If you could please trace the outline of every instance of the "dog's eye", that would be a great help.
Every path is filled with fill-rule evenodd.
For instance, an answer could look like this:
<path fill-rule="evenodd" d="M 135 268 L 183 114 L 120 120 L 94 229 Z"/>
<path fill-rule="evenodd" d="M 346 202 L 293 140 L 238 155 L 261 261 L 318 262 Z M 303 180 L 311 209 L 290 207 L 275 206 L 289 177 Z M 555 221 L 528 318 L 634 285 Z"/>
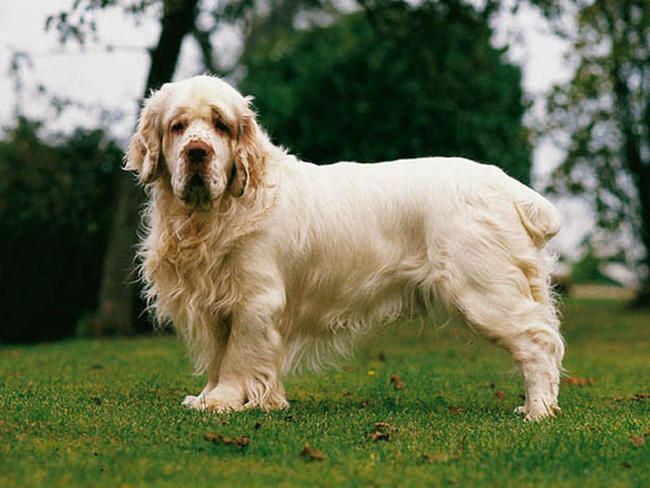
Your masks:
<path fill-rule="evenodd" d="M 228 126 L 220 119 L 215 117 L 214 121 L 214 125 L 217 130 L 223 132 L 227 134 L 229 134 L 230 130 Z"/>
<path fill-rule="evenodd" d="M 177 121 L 171 125 L 171 131 L 174 133 L 181 133 L 185 128 L 185 123 L 182 121 Z"/>

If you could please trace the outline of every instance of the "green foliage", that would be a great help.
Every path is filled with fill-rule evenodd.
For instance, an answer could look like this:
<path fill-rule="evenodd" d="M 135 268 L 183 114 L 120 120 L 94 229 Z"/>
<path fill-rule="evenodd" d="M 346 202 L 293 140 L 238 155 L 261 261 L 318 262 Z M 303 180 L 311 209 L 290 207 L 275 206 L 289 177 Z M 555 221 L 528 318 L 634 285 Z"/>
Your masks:
<path fill-rule="evenodd" d="M 575 284 L 579 284 L 583 283 L 590 284 L 619 285 L 619 283 L 604 275 L 601 270 L 602 265 L 606 263 L 594 254 L 593 248 L 588 247 L 586 251 L 580 260 L 573 264 L 571 272 L 571 283 Z"/>
<path fill-rule="evenodd" d="M 0 484 L 4 488 L 78 486 L 109 487 L 208 487 L 383 486 L 534 487 L 643 487 L 649 485 L 650 443 L 647 381 L 650 376 L 648 315 L 626 311 L 619 302 L 569 302 L 564 314 L 569 352 L 565 365 L 573 377 L 594 378 L 593 384 L 583 386 L 561 385 L 560 400 L 564 414 L 552 421 L 531 425 L 512 413 L 522 390 L 519 376 L 511 374 L 511 360 L 491 344 L 474 343 L 456 327 L 420 329 L 417 324 L 403 323 L 367 346 L 341 370 L 291 378 L 287 386 L 291 408 L 284 412 L 249 411 L 228 416 L 185 411 L 180 404 L 184 394 L 200 390 L 202 379 L 193 377 L 181 343 L 171 338 L 63 342 L 58 344 L 0 348 Z M 248 436 L 251 442 L 245 449 L 205 441 L 204 435 L 211 432 L 230 437 Z M 389 440 L 371 440 L 377 422 L 388 422 L 393 428 Z M 323 452 L 325 460 L 309 462 L 299 455 L 306 443 Z M 396 390 L 388 379 L 396 373 L 406 386 Z"/>
<path fill-rule="evenodd" d="M 591 202 L 596 212 L 598 226 L 612 239 L 630 231 L 646 249 L 646 264 L 650 264 L 650 77 L 648 73 L 650 54 L 650 0 L 598 0 L 591 2 L 573 0 L 569 2 L 555 2 L 558 9 L 577 10 L 577 31 L 563 33 L 571 42 L 571 61 L 577 67 L 571 82 L 554 87 L 548 97 L 549 120 L 545 132 L 557 138 L 558 144 L 566 148 L 566 157 L 553 175 L 551 190 L 583 196 Z M 624 248 L 631 249 L 629 238 L 621 244 Z"/>
<path fill-rule="evenodd" d="M 69 335 L 74 329 L 76 320 L 83 311 L 91 308 L 95 304 L 103 250 L 110 222 L 113 175 L 119 166 L 121 152 L 115 144 L 108 142 L 101 131 L 78 130 L 68 137 L 57 137 L 53 142 L 39 138 L 40 124 L 20 118 L 0 144 L 0 281 L 0 307 L 3 311 L 3 319 L 0 323 L 0 341 L 28 341 L 54 339 Z"/>
<path fill-rule="evenodd" d="M 530 147 L 522 120 L 526 105 L 522 102 L 521 71 L 504 60 L 504 52 L 491 47 L 488 13 L 478 11 L 458 0 L 426 1 L 416 7 L 404 2 L 381 2 L 371 5 L 366 12 L 337 17 L 333 24 L 278 37 L 274 42 L 250 43 L 242 60 L 247 72 L 241 84 L 242 90 L 255 96 L 261 120 L 274 139 L 306 159 L 319 163 L 328 163 L 340 160 L 372 161 L 432 155 L 464 156 L 499 165 L 520 180 L 528 181 L 530 169 Z"/>

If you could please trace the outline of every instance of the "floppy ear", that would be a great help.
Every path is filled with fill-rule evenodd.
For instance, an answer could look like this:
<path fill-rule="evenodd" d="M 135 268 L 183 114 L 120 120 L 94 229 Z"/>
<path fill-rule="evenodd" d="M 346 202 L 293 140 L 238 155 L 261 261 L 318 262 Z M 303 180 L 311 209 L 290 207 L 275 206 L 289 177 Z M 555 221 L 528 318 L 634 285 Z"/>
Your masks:
<path fill-rule="evenodd" d="M 128 171 L 133 171 L 137 173 L 141 181 L 145 185 L 153 181 L 157 177 L 160 155 L 161 136 L 159 123 L 162 94 L 162 89 L 157 92 L 153 93 L 145 103 L 140 115 L 136 131 L 131 139 L 126 153 L 124 159 L 124 169 Z"/>
<path fill-rule="evenodd" d="M 251 97 L 246 97 L 246 108 L 240 117 L 238 126 L 237 141 L 234 153 L 234 161 L 229 181 L 229 190 L 232 195 L 236 197 L 241 197 L 247 190 L 256 188 L 260 181 L 263 168 L 264 156 L 264 151 L 262 143 L 262 135 L 255 119 L 255 115 L 250 107 Z"/>

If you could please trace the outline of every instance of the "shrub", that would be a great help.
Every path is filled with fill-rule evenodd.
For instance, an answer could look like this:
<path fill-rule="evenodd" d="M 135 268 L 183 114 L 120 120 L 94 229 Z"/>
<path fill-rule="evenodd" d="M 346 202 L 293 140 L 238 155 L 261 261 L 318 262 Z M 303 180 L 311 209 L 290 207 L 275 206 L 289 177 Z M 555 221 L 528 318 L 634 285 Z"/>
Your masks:
<path fill-rule="evenodd" d="M 99 130 L 77 130 L 68 136 L 54 136 L 50 141 L 40 137 L 41 124 L 21 118 L 0 143 L 0 267 L 0 308 L 3 312 L 0 324 L 0 342 L 29 342 L 62 338 L 73 334 L 78 317 L 95 308 L 105 244 L 110 225 L 113 182 L 121 157 L 121 150 Z"/>

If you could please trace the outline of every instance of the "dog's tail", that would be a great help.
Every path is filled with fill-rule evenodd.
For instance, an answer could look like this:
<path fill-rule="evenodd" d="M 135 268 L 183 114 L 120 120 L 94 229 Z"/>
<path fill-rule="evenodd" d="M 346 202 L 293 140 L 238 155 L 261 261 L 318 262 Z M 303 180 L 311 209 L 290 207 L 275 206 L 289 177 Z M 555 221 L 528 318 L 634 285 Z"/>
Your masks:
<path fill-rule="evenodd" d="M 559 212 L 553 204 L 537 193 L 526 187 L 528 191 L 515 200 L 514 205 L 517 211 L 523 226 L 532 239 L 536 247 L 539 249 L 543 248 L 547 241 L 549 240 L 559 232 L 561 225 L 561 220 Z"/>

